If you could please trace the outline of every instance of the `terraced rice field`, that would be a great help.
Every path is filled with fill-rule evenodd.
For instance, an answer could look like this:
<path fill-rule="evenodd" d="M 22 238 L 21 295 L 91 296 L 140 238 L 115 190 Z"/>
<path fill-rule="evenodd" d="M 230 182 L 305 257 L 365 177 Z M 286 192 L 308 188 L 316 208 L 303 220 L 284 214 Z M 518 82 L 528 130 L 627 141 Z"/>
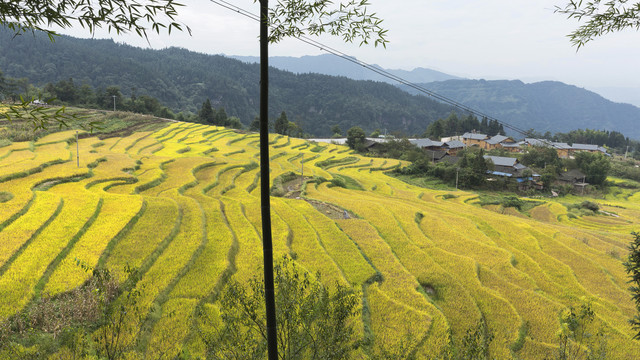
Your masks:
<path fill-rule="evenodd" d="M 362 295 L 361 335 L 373 339 L 372 353 L 382 348 L 392 351 L 414 338 L 416 354 L 423 359 L 441 353 L 450 341 L 458 344 L 467 331 L 483 320 L 495 337 L 490 348 L 494 358 L 539 359 L 555 355 L 561 310 L 590 301 L 597 315 L 596 323 L 606 331 L 611 359 L 640 359 L 640 345 L 631 339 L 633 335 L 627 321 L 634 313 L 623 265 L 632 231 L 639 229 L 640 201 L 632 194 L 602 200 L 601 207 L 613 215 L 571 217 L 561 203 L 544 201 L 527 215 L 495 212 L 475 205 L 474 193 L 435 191 L 411 186 L 383 173 L 401 164 L 398 160 L 362 158 L 341 145 L 307 143 L 303 140 L 271 135 L 271 180 L 290 172 L 300 175 L 303 168 L 306 181 L 319 176 L 328 181 L 307 181 L 302 192 L 283 184 L 289 196 L 271 200 L 275 258 L 289 253 L 303 269 L 321 273 L 326 284 L 340 283 L 354 287 Z M 52 134 L 33 143 L 16 143 L 0 148 L 0 193 L 11 194 L 0 206 L 0 321 L 10 317 L 43 293 L 57 294 L 81 285 L 89 276 L 76 263 L 108 267 L 122 277 L 125 264 L 139 268 L 143 275 L 138 285 L 143 291 L 140 308 L 149 309 L 138 352 L 148 358 L 176 355 L 183 347 L 196 355 L 203 350 L 191 328 L 195 310 L 210 304 L 229 277 L 243 282 L 259 273 L 262 260 L 260 219 L 257 134 L 241 134 L 224 128 L 175 122 L 157 132 L 139 132 L 123 138 L 80 138 L 78 167 L 74 131 Z M 331 186 L 331 179 L 340 179 L 348 188 Z"/>

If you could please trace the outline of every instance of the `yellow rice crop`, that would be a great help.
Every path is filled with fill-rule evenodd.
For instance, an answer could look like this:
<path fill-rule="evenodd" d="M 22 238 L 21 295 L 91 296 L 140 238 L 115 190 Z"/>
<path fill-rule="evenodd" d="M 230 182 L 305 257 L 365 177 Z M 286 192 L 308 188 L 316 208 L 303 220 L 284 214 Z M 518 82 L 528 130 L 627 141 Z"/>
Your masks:
<path fill-rule="evenodd" d="M 38 146 L 45 144 L 58 142 L 75 141 L 76 137 L 76 130 L 68 130 L 66 131 L 56 132 L 45 136 L 39 139 L 35 143 L 35 145 Z M 86 131 L 82 130 L 77 130 L 78 134 L 86 133 Z"/>
<path fill-rule="evenodd" d="M 129 232 L 118 242 L 107 260 L 107 267 L 111 269 L 122 276 L 124 275 L 123 269 L 127 264 L 134 268 L 139 268 L 142 263 L 171 232 L 176 225 L 176 221 L 178 218 L 178 206 L 175 201 L 167 198 L 153 197 L 145 197 L 146 206 L 145 211 Z"/>
<path fill-rule="evenodd" d="M 228 255 L 233 243 L 233 235 L 227 224 L 219 201 L 201 195 L 197 197 L 193 197 L 202 205 L 206 218 L 206 227 L 207 241 L 201 253 L 187 273 L 179 280 L 171 294 L 171 298 L 191 298 L 200 299 L 208 296 L 216 285 L 224 270 L 230 266 L 228 259 Z"/>
<path fill-rule="evenodd" d="M 234 232 L 235 239 L 238 241 L 239 249 L 238 253 L 235 259 L 237 271 L 234 275 L 235 279 L 241 282 L 246 281 L 252 277 L 255 272 L 259 270 L 262 264 L 262 244 L 254 227 L 247 219 L 242 210 L 242 204 L 230 199 L 221 198 L 224 208 L 224 212 L 230 227 Z"/>
<path fill-rule="evenodd" d="M 61 206 L 61 197 L 47 192 L 37 192 L 35 195 L 35 200 L 33 204 L 25 214 L 5 228 L 0 233 L 0 267 L 42 226 L 54 215 L 59 206 Z"/>
<path fill-rule="evenodd" d="M 98 201 L 97 197 L 89 197 L 85 195 L 69 195 L 64 197 L 64 205 L 61 213 L 50 225 L 43 230 L 15 260 L 7 270 L 0 278 L 0 291 L 3 295 L 0 299 L 0 319 L 4 319 L 19 310 L 30 300 L 34 293 L 34 287 L 49 265 L 67 244 L 70 239 L 77 233 L 95 212 Z"/>
<path fill-rule="evenodd" d="M 313 228 L 300 212 L 296 211 L 291 205 L 291 201 L 287 201 L 283 199 L 273 199 L 273 206 L 276 211 L 282 218 L 286 219 L 293 236 L 291 240 L 291 251 L 296 254 L 297 262 L 312 273 L 320 272 L 323 278 L 330 284 L 337 282 L 346 283 L 343 273 L 335 262 L 320 245 L 317 234 Z"/>
<path fill-rule="evenodd" d="M 203 227 L 204 227 L 202 210 L 196 201 L 187 197 L 176 195 L 172 197 L 179 205 L 182 216 L 182 221 L 178 232 L 175 237 L 145 274 L 138 286 L 142 289 L 144 289 L 143 296 L 140 301 L 140 306 L 144 308 L 150 306 L 159 293 L 163 291 L 187 264 L 192 256 L 193 252 L 200 246 L 203 240 Z"/>
<path fill-rule="evenodd" d="M 187 335 L 191 324 L 191 316 L 197 302 L 195 299 L 171 299 L 163 305 L 162 316 L 153 329 L 147 351 L 146 357 L 159 359 L 162 358 L 173 358 L 179 355 L 182 342 Z"/>
<path fill-rule="evenodd" d="M 23 150 L 19 151 L 13 151 L 6 157 L 0 160 L 0 175 L 5 175 L 11 172 L 21 171 L 22 167 L 24 167 L 19 165 L 23 163 L 28 163 L 28 161 L 36 158 L 36 154 L 28 150 Z"/>
<path fill-rule="evenodd" d="M 136 132 L 122 139 L 118 142 L 113 147 L 109 149 L 111 152 L 122 153 L 129 152 L 130 148 L 134 147 L 141 141 L 147 138 L 151 137 L 152 132 Z"/>
<path fill-rule="evenodd" d="M 45 288 L 46 293 L 54 294 L 72 289 L 89 278 L 91 274 L 78 267 L 75 259 L 80 259 L 94 268 L 100 256 L 111 239 L 115 237 L 135 215 L 139 212 L 142 205 L 142 198 L 138 196 L 118 196 L 112 195 L 105 198 L 99 216 L 74 246 L 70 253 L 60 264 L 53 273 Z"/>
<path fill-rule="evenodd" d="M 306 202 L 302 201 L 294 201 L 289 204 L 302 214 L 315 230 L 323 247 L 327 252 L 335 261 L 342 270 L 348 281 L 352 284 L 362 284 L 368 279 L 376 273 L 367 262 L 351 239 L 342 232 L 338 228 L 333 221 L 318 212 L 310 205 Z"/>

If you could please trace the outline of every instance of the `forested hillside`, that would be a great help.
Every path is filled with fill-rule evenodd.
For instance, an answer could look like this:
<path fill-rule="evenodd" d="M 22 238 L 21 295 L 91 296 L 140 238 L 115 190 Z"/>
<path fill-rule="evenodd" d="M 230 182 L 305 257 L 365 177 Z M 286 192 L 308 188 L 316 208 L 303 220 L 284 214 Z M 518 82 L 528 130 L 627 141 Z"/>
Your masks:
<path fill-rule="evenodd" d="M 296 73 L 314 73 L 335 76 L 344 76 L 356 80 L 369 80 L 385 82 L 395 85 L 398 82 L 350 61 L 331 54 L 322 54 L 324 55 L 296 57 L 279 56 L 270 58 L 270 65 L 279 69 L 289 71 Z M 409 81 L 416 83 L 424 83 L 438 81 L 442 81 L 462 78 L 434 70 L 425 68 L 417 68 L 410 71 L 397 69 L 385 69 L 377 65 L 372 65 L 377 68 Z M 233 58 L 250 63 L 258 63 L 260 58 L 249 56 L 232 56 Z"/>
<path fill-rule="evenodd" d="M 620 132 L 631 138 L 640 139 L 640 129 L 637 125 L 640 121 L 640 108 L 627 104 L 614 103 L 593 92 L 559 82 L 549 81 L 527 84 L 520 81 L 451 80 L 447 81 L 422 84 L 425 88 L 481 111 L 525 130 L 532 128 L 539 132 L 566 132 L 581 128 L 587 128 Z"/>
<path fill-rule="evenodd" d="M 228 115 L 238 117 L 248 125 L 258 113 L 259 68 L 257 64 L 248 64 L 229 58 L 196 53 L 181 49 L 147 50 L 116 43 L 111 40 L 79 39 L 64 36 L 57 38 L 54 45 L 42 34 L 26 35 L 14 38 L 6 31 L 0 33 L 0 69 L 6 76 L 16 78 L 27 77 L 28 81 L 39 86 L 73 78 L 76 84 L 86 83 L 97 89 L 118 85 L 123 94 L 129 95 L 134 88 L 137 95 L 152 95 L 175 112 L 186 111 L 196 112 L 208 97 L 216 108 L 224 107 Z M 285 110 L 290 120 L 299 124 L 307 133 L 318 136 L 331 136 L 331 126 L 338 125 L 344 130 L 357 125 L 370 132 L 378 128 L 410 134 L 423 133 L 429 123 L 449 114 L 452 108 L 421 96 L 413 96 L 390 85 L 368 81 L 358 81 L 315 74 L 299 75 L 275 69 L 271 71 L 271 111 L 273 118 Z"/>

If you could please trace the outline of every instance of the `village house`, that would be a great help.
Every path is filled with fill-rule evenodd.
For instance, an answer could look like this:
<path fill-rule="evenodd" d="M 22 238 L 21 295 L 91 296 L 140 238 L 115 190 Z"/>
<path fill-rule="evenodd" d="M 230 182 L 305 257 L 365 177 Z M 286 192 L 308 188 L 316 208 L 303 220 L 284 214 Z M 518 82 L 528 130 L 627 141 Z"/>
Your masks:
<path fill-rule="evenodd" d="M 448 154 L 452 156 L 456 156 L 458 152 L 466 147 L 466 145 L 462 142 L 458 140 L 451 140 L 444 142 L 443 148 L 447 151 Z"/>
<path fill-rule="evenodd" d="M 426 138 L 424 139 L 410 139 L 409 141 L 413 144 L 423 149 L 428 151 L 443 152 L 446 154 L 454 156 L 457 155 L 458 151 L 465 148 L 466 146 L 463 142 L 456 140 L 451 140 L 446 142 L 440 141 L 436 141 Z"/>
<path fill-rule="evenodd" d="M 559 158 L 567 158 L 570 156 L 570 152 L 571 146 L 566 143 L 557 142 L 553 142 L 552 145 L 556 150 Z"/>
<path fill-rule="evenodd" d="M 585 144 L 579 144 L 576 143 L 572 144 L 569 150 L 569 155 L 572 156 L 577 152 L 580 152 L 584 151 L 592 153 L 595 153 L 599 152 L 609 156 L 606 149 L 597 145 Z"/>
<path fill-rule="evenodd" d="M 487 172 L 489 174 L 515 180 L 518 184 L 519 190 L 526 190 L 534 186 L 537 189 L 542 189 L 542 184 L 536 180 L 541 176 L 534 173 L 527 167 L 520 163 L 517 158 L 485 155 L 485 160 L 489 160 L 494 164 L 494 169 Z"/>
<path fill-rule="evenodd" d="M 484 148 L 485 143 L 483 142 L 490 137 L 484 134 L 480 134 L 472 132 L 468 132 L 462 135 L 462 141 L 467 147 L 476 146 L 482 148 Z"/>
<path fill-rule="evenodd" d="M 432 151 L 443 150 L 443 147 L 444 143 L 440 141 L 435 141 L 428 138 L 423 138 L 425 139 L 410 139 L 409 142 L 423 149 Z"/>
<path fill-rule="evenodd" d="M 502 135 L 496 135 L 484 141 L 485 144 L 484 144 L 483 148 L 487 150 L 497 149 L 499 148 L 503 148 L 505 144 L 514 144 L 515 142 L 512 138 Z"/>
<path fill-rule="evenodd" d="M 515 142 L 511 143 L 503 143 L 501 144 L 502 148 L 511 153 L 519 153 L 523 152 L 523 142 Z"/>
<path fill-rule="evenodd" d="M 606 149 L 597 145 L 583 144 L 579 144 L 575 143 L 571 145 L 561 142 L 552 142 L 545 139 L 525 138 L 520 144 L 521 148 L 528 146 L 536 146 L 551 147 L 555 149 L 558 153 L 558 157 L 563 158 L 568 158 L 574 156 L 578 152 L 585 151 L 594 153 L 596 152 L 600 152 L 608 156 L 609 156 Z"/>

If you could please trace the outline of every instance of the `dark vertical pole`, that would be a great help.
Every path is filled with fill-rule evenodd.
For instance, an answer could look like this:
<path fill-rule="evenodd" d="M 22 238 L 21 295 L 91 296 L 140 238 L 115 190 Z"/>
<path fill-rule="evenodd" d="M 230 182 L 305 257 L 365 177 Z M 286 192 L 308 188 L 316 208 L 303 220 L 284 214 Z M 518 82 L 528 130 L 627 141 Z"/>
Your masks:
<path fill-rule="evenodd" d="M 77 147 L 76 151 L 77 155 L 77 167 L 79 167 L 79 143 L 78 132 L 76 129 L 76 141 Z"/>
<path fill-rule="evenodd" d="M 278 360 L 277 341 L 275 300 L 271 222 L 270 213 L 269 149 L 268 128 L 269 121 L 268 116 L 268 47 L 269 43 L 268 34 L 268 0 L 260 0 L 261 9 L 260 34 L 260 163 L 262 227 L 264 271 L 265 294 L 267 326 L 268 360 Z"/>

